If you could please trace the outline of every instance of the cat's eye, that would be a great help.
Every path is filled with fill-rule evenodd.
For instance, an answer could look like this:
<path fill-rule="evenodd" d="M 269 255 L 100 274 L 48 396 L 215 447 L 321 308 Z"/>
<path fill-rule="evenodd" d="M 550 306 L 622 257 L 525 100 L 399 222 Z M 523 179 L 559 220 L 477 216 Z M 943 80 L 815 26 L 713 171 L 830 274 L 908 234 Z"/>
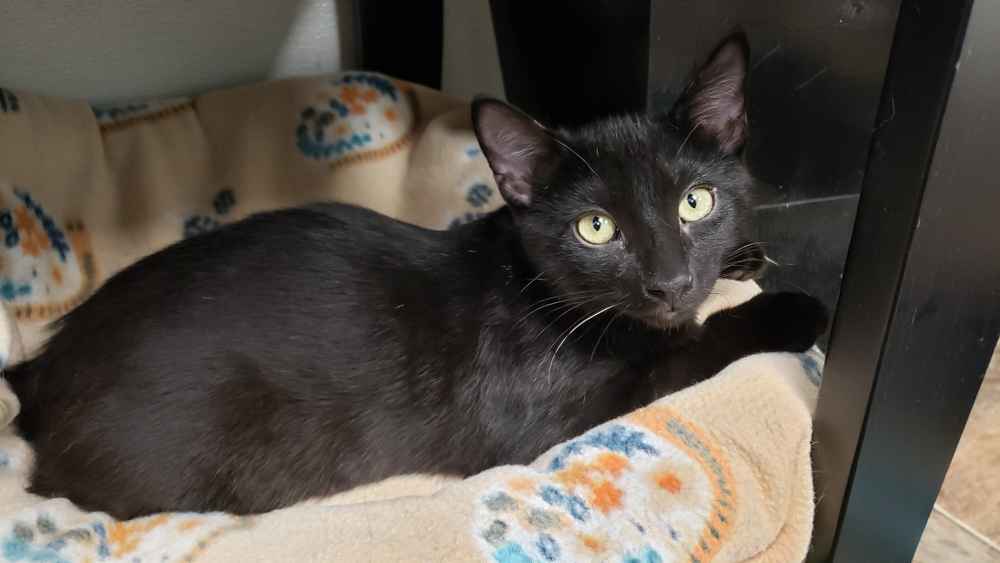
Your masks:
<path fill-rule="evenodd" d="M 577 226 L 577 230 L 580 236 L 587 242 L 596 245 L 602 245 L 611 241 L 617 232 L 617 228 L 614 223 L 609 217 L 599 214 L 586 214 L 578 220 Z"/>
<path fill-rule="evenodd" d="M 698 221 L 706 217 L 713 208 L 715 203 L 714 197 L 711 190 L 705 187 L 696 187 L 688 192 L 681 201 L 679 207 L 679 216 L 685 222 L 689 223 Z"/>

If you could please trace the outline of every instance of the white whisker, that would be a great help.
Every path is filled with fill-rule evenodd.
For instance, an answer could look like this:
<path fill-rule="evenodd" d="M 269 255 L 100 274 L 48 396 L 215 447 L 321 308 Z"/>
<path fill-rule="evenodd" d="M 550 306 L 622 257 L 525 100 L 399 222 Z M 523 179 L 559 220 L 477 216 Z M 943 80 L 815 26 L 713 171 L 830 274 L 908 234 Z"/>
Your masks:
<path fill-rule="evenodd" d="M 561 347 L 565 342 L 574 332 L 588 321 L 613 308 L 621 301 L 619 301 L 602 309 L 601 309 L 580 321 L 572 327 L 556 348 L 551 359 L 547 374 L 547 380 L 551 385 L 551 370 L 555 360 Z"/>
<path fill-rule="evenodd" d="M 553 137 L 550 138 L 574 154 L 578 158 L 588 167 L 595 177 L 600 178 L 596 172 L 590 164 L 578 153 L 573 149 L 566 144 L 559 140 Z"/>

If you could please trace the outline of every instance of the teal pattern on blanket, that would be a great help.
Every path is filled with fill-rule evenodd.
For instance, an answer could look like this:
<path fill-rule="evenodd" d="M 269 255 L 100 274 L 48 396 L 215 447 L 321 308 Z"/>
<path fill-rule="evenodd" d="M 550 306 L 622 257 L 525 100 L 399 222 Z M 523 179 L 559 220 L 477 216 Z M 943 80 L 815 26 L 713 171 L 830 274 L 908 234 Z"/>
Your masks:
<path fill-rule="evenodd" d="M 332 166 L 353 161 L 364 161 L 386 156 L 408 145 L 414 120 L 411 102 L 389 78 L 373 73 L 352 72 L 343 74 L 331 80 L 323 91 L 314 96 L 319 102 L 312 101 L 300 110 L 295 131 L 295 141 L 297 150 L 307 158 L 328 163 Z"/>
<path fill-rule="evenodd" d="M 455 214 L 450 217 L 444 228 L 449 230 L 482 218 L 490 211 L 497 208 L 500 202 L 497 191 L 482 181 L 483 180 L 477 175 L 468 180 L 464 187 L 460 189 L 463 199 L 471 209 L 467 211 L 456 210 Z M 478 158 L 483 158 L 478 145 L 471 149 L 465 149 L 465 152 L 474 151 L 473 157 L 478 154 Z"/>
<path fill-rule="evenodd" d="M 220 190 L 211 202 L 211 207 L 215 215 L 202 215 L 198 214 L 191 216 L 184 220 L 182 227 L 182 237 L 186 239 L 196 235 L 208 232 L 216 229 L 223 225 L 226 217 L 236 204 L 236 198 L 233 189 L 227 187 Z"/>
<path fill-rule="evenodd" d="M 215 539 L 228 532 L 247 528 L 253 525 L 255 519 L 221 514 L 164 514 L 127 521 L 116 521 L 102 514 L 69 513 L 64 509 L 57 508 L 50 512 L 37 506 L 0 519 L 0 563 L 68 563 L 80 561 L 185 562 L 195 561 Z"/>
<path fill-rule="evenodd" d="M 91 109 L 100 126 L 107 125 L 129 120 L 157 115 L 167 115 L 190 106 L 192 102 L 189 98 L 174 98 L 170 99 L 119 104 L 92 105 Z"/>
<path fill-rule="evenodd" d="M 56 563 L 73 561 L 68 556 L 71 550 L 72 544 L 87 545 L 91 546 L 98 556 L 103 559 L 109 556 L 105 527 L 98 522 L 87 526 L 79 526 L 60 531 L 50 515 L 42 513 L 32 522 L 16 522 L 8 533 L 0 541 L 0 555 L 5 561 L 46 562 Z"/>
<path fill-rule="evenodd" d="M 806 375 L 813 385 L 819 386 L 821 380 L 822 372 L 825 360 L 825 356 L 816 346 L 804 353 L 795 354 L 795 357 L 799 360 L 802 365 Z"/>

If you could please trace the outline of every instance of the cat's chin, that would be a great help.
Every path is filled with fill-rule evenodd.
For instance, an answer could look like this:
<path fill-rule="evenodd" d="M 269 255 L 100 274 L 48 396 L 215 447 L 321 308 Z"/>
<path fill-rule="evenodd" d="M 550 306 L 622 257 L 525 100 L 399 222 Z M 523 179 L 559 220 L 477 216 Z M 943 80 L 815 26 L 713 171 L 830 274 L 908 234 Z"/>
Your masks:
<path fill-rule="evenodd" d="M 695 311 L 682 310 L 665 310 L 665 308 L 656 308 L 651 310 L 626 313 L 631 317 L 642 322 L 648 326 L 655 329 L 668 329 L 675 328 L 686 323 L 695 317 Z"/>

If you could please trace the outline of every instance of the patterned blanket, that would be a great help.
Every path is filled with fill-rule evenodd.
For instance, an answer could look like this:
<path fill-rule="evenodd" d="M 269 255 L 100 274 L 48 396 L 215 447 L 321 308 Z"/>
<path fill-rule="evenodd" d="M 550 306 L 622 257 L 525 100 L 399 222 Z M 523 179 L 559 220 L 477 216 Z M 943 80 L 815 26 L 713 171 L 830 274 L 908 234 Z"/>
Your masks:
<path fill-rule="evenodd" d="M 64 499 L 41 499 L 23 491 L 32 465 L 30 447 L 7 425 L 17 412 L 17 400 L 0 379 L 0 560 L 5 561 L 471 561 L 521 562 L 588 561 L 655 562 L 802 561 L 811 533 L 813 499 L 809 453 L 812 412 L 822 357 L 814 353 L 757 355 L 735 363 L 717 377 L 560 444 L 529 466 L 500 467 L 461 481 L 431 476 L 405 476 L 263 515 L 242 518 L 224 514 L 164 514 L 120 523 L 101 513 L 84 513 Z M 0 294 L 7 312 L 0 316 L 0 365 L 33 355 L 44 340 L 48 323 L 87 298 L 109 275 L 163 246 L 262 210 L 330 199 L 355 203 L 427 228 L 445 229 L 474 219 L 502 204 L 470 127 L 468 107 L 421 87 L 374 74 L 353 72 L 267 83 L 185 99 L 101 107 L 0 89 Z M 721 282 L 702 314 L 743 301 L 759 290 L 751 283 Z"/>

